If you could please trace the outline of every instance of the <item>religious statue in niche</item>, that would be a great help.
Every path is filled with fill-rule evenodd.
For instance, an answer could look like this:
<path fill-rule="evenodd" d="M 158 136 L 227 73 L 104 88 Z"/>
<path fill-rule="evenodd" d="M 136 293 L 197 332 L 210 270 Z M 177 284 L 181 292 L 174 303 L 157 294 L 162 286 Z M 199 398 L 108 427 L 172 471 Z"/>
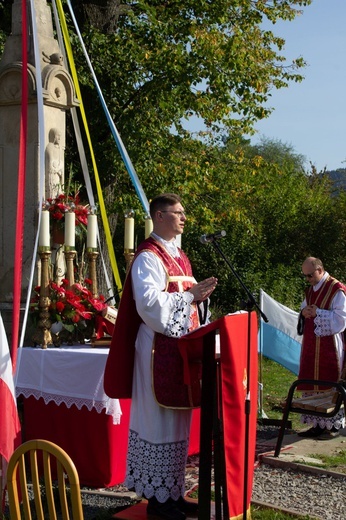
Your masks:
<path fill-rule="evenodd" d="M 62 191 L 62 187 L 64 183 L 64 152 L 61 146 L 61 132 L 56 128 L 51 128 L 49 132 L 49 141 L 46 147 L 45 154 L 46 195 L 46 198 L 56 198 Z"/>
<path fill-rule="evenodd" d="M 54 65 L 58 65 L 62 66 L 63 64 L 63 57 L 62 55 L 58 53 L 54 53 L 49 56 L 43 51 L 42 50 L 43 61 L 50 64 Z"/>

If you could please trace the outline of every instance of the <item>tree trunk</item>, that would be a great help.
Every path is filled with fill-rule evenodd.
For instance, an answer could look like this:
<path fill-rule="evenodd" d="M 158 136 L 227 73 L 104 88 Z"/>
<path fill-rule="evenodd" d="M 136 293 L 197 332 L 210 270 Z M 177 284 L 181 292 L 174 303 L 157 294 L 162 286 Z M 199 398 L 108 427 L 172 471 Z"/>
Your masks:
<path fill-rule="evenodd" d="M 118 21 L 120 16 L 127 13 L 132 8 L 129 6 L 121 3 L 121 0 L 78 0 L 76 3 L 76 16 L 78 19 L 80 26 L 82 27 L 86 24 L 90 24 L 105 34 L 116 33 Z"/>

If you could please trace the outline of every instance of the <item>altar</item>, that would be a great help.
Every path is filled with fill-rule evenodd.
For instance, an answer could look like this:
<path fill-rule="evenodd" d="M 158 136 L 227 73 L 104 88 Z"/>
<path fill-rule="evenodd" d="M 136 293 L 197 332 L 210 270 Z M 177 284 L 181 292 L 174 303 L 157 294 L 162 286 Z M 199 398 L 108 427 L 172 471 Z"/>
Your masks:
<path fill-rule="evenodd" d="M 103 378 L 104 370 L 109 348 L 94 348 L 84 345 L 46 349 L 25 347 L 18 350 L 17 372 L 15 377 L 16 395 L 23 398 L 23 441 L 40 438 L 49 440 L 61 446 L 71 457 L 77 468 L 81 485 L 101 488 L 123 483 L 125 475 L 131 399 L 110 399 L 103 391 Z M 191 430 L 189 451 L 190 455 L 199 451 L 199 410 L 194 410 Z"/>

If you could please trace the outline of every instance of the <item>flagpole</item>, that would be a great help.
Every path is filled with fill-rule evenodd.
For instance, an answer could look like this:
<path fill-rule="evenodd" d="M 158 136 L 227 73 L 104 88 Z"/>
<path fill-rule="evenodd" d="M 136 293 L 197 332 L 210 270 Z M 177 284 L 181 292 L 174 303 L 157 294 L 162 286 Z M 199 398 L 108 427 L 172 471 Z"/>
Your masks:
<path fill-rule="evenodd" d="M 260 329 L 259 340 L 260 352 L 259 375 L 259 385 L 258 383 L 259 389 L 259 418 L 263 420 L 268 418 L 263 408 L 263 321 L 261 318 L 260 323 Z M 260 308 L 263 309 L 263 292 L 260 288 Z"/>

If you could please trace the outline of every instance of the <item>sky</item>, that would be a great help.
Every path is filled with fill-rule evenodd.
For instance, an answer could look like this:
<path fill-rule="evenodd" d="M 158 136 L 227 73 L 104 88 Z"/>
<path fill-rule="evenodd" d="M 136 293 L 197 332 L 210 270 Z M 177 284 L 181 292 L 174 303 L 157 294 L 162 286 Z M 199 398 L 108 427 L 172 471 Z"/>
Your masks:
<path fill-rule="evenodd" d="M 288 88 L 273 91 L 268 105 L 275 109 L 269 117 L 255 125 L 258 134 L 250 140 L 254 144 L 258 141 L 260 136 L 277 140 L 292 146 L 295 153 L 306 156 L 306 168 L 311 161 L 320 172 L 325 166 L 329 170 L 346 167 L 346 0 L 313 0 L 312 5 L 302 8 L 304 13 L 291 22 L 278 22 L 272 27 L 273 32 L 287 40 L 283 53 L 290 60 L 303 56 L 308 65 L 301 73 L 306 77 L 301 83 L 291 83 Z"/>

